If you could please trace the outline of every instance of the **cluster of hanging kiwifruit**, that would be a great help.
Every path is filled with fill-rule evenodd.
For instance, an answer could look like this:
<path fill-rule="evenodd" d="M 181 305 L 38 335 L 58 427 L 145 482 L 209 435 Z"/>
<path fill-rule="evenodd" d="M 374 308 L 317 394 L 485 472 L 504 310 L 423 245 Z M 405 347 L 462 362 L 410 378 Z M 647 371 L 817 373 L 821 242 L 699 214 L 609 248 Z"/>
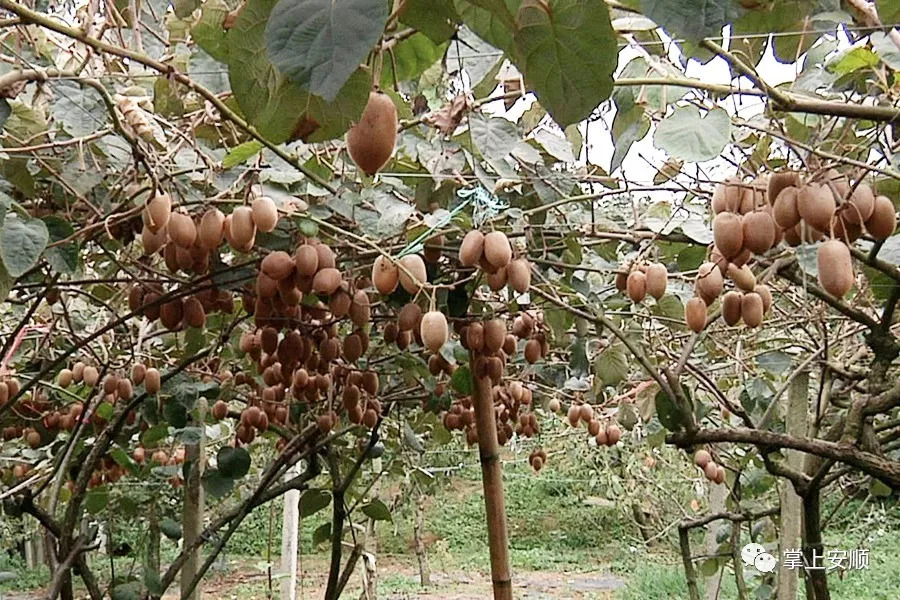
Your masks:
<path fill-rule="evenodd" d="M 615 446 L 621 438 L 621 429 L 615 421 L 610 419 L 605 422 L 597 418 L 593 407 L 587 402 L 578 403 L 572 402 L 567 411 L 567 420 L 572 427 L 577 427 L 583 423 L 589 436 L 593 438 L 598 446 Z M 551 410 L 559 407 L 558 403 L 554 406 L 549 406 Z"/>
<path fill-rule="evenodd" d="M 500 445 L 505 445 L 515 434 L 528 439 L 540 433 L 540 427 L 535 414 L 531 409 L 533 401 L 533 391 L 520 381 L 502 381 L 492 386 L 492 397 L 496 418 L 497 440 Z M 454 401 L 448 410 L 443 414 L 442 421 L 447 431 L 462 430 L 469 445 L 474 445 L 478 440 L 473 399 L 469 396 L 465 396 Z"/>
<path fill-rule="evenodd" d="M 546 451 L 542 449 L 534 449 L 529 455 L 528 461 L 530 465 L 534 470 L 535 472 L 539 472 L 547 462 L 548 458 Z"/>
<path fill-rule="evenodd" d="M 668 274 L 664 264 L 652 262 L 648 263 L 637 262 L 632 264 L 629 272 L 617 272 L 615 281 L 617 289 L 621 292 L 625 292 L 634 303 L 641 303 L 648 294 L 658 300 L 663 297 L 666 291 Z"/>
<path fill-rule="evenodd" d="M 461 241 L 458 257 L 460 264 L 465 267 L 479 267 L 485 274 L 487 283 L 492 291 L 500 291 L 507 285 L 519 294 L 528 292 L 531 282 L 531 262 L 525 257 L 513 258 L 513 250 L 507 235 L 500 231 L 493 231 L 486 234 L 477 229 L 468 232 Z"/>
<path fill-rule="evenodd" d="M 724 467 L 715 463 L 710 453 L 704 449 L 698 449 L 694 455 L 694 464 L 703 471 L 705 477 L 710 481 L 719 484 L 724 483 L 726 473 Z"/>

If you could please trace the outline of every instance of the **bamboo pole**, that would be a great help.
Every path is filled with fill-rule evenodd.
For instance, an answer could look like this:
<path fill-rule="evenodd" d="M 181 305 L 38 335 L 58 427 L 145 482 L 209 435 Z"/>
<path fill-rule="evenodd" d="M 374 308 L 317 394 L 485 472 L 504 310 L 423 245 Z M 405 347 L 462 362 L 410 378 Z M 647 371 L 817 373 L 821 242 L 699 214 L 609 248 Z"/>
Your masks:
<path fill-rule="evenodd" d="M 513 600 L 508 547 L 508 536 L 502 476 L 491 383 L 489 378 L 482 372 L 480 377 L 477 365 L 479 358 L 473 352 L 470 356 L 470 367 L 473 384 L 473 398 L 478 439 L 487 522 L 493 593 L 494 600 Z"/>

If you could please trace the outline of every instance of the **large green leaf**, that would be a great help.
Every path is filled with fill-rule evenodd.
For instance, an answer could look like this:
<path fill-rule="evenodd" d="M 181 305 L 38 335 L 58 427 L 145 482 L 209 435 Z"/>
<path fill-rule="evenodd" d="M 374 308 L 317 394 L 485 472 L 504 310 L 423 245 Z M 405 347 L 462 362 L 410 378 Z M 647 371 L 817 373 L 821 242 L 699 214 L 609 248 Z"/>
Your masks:
<path fill-rule="evenodd" d="M 217 469 L 207 469 L 202 476 L 202 484 L 206 492 L 212 497 L 218 499 L 222 498 L 230 493 L 234 486 L 234 480 L 224 475 Z"/>
<path fill-rule="evenodd" d="M 321 510 L 330 504 L 331 500 L 331 494 L 324 490 L 311 489 L 303 493 L 299 500 L 299 514 L 303 519 Z"/>
<path fill-rule="evenodd" d="M 395 79 L 397 82 L 414 80 L 443 56 L 447 45 L 443 43 L 436 43 L 422 33 L 417 33 L 402 41 L 392 49 L 392 58 L 384 61 L 384 67 L 382 72 L 381 85 L 383 89 L 392 89 Z"/>
<path fill-rule="evenodd" d="M 434 42 L 439 44 L 451 38 L 456 30 L 456 24 L 459 19 L 453 0 L 406 0 L 400 14 L 400 21 L 428 37 Z"/>
<path fill-rule="evenodd" d="M 606 386 L 614 386 L 626 378 L 629 371 L 629 361 L 624 344 L 617 342 L 607 348 L 599 354 L 594 363 L 594 374 L 601 379 Z"/>
<path fill-rule="evenodd" d="M 330 101 L 336 98 L 341 89 L 382 35 L 387 18 L 387 3 L 383 0 L 280 0 L 272 11 L 265 30 L 266 45 L 274 65 L 303 88 Z"/>
<path fill-rule="evenodd" d="M 626 111 L 617 111 L 613 121 L 612 133 L 615 145 L 610 167 L 610 173 L 614 172 L 620 167 L 632 145 L 645 137 L 650 128 L 650 119 L 646 115 L 643 107 L 636 105 Z"/>
<path fill-rule="evenodd" d="M 229 7 L 225 0 L 206 0 L 203 4 L 200 19 L 192 26 L 191 35 L 200 47 L 215 59 L 221 62 L 227 62 L 228 56 L 226 37 L 226 32 L 223 28 L 223 23 L 229 11 Z"/>
<path fill-rule="evenodd" d="M 696 41 L 706 37 L 720 35 L 723 27 L 738 17 L 742 13 L 736 0 L 640 0 L 642 12 L 664 29 L 673 37 L 681 37 Z"/>
<path fill-rule="evenodd" d="M 12 277 L 19 277 L 30 269 L 37 263 L 49 240 L 49 232 L 44 222 L 38 219 L 32 219 L 24 220 L 15 214 L 7 214 L 4 220 L 2 230 L 0 230 L 0 256 L 7 271 Z"/>
<path fill-rule="evenodd" d="M 73 274 L 78 269 L 80 262 L 80 245 L 74 241 L 69 241 L 46 249 L 45 255 L 49 264 L 56 272 L 69 275 Z M 48 230 L 49 242 L 60 242 L 74 234 L 75 230 L 71 223 L 57 216 L 50 216 L 42 218 Z"/>
<path fill-rule="evenodd" d="M 249 453 L 244 448 L 236 447 L 224 446 L 217 452 L 217 467 L 224 476 L 234 479 L 239 479 L 245 476 L 249 471 L 251 460 Z"/>
<path fill-rule="evenodd" d="M 559 125 L 564 127 L 587 118 L 598 104 L 610 96 L 612 89 L 612 76 L 616 66 L 618 54 L 615 35 L 611 25 L 608 8 L 602 0 L 523 0 L 517 15 L 518 30 L 514 37 L 515 61 L 529 86 L 535 91 L 542 105 Z"/>
<path fill-rule="evenodd" d="M 478 6 L 479 2 L 471 2 L 467 0 L 455 0 L 455 7 L 462 21 L 480 38 L 509 55 L 513 54 L 513 30 L 508 20 L 495 12 Z M 504 0 L 509 15 L 516 15 L 522 0 Z"/>
<path fill-rule="evenodd" d="M 106 485 L 102 485 L 93 488 L 89 491 L 87 493 L 84 506 L 86 511 L 91 514 L 96 514 L 105 509 L 109 502 L 109 489 Z"/>
<path fill-rule="evenodd" d="M 730 138 L 731 121 L 726 111 L 718 107 L 709 111 L 705 116 L 701 116 L 699 109 L 693 105 L 677 107 L 674 112 L 658 124 L 654 136 L 654 145 L 668 153 L 671 157 L 691 162 L 710 160 L 719 156 Z"/>
<path fill-rule="evenodd" d="M 390 521 L 392 518 L 390 511 L 386 505 L 379 499 L 376 498 L 362 506 L 362 512 L 368 517 L 374 520 L 385 520 Z"/>

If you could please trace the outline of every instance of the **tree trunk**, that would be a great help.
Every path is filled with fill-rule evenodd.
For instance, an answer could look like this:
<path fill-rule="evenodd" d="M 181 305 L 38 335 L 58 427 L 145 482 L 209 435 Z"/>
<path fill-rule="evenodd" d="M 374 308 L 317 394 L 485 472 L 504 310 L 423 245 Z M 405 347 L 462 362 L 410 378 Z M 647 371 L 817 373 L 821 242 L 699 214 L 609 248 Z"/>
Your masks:
<path fill-rule="evenodd" d="M 430 586 L 430 571 L 428 563 L 427 550 L 423 539 L 424 527 L 425 505 L 426 496 L 422 495 L 418 499 L 413 533 L 414 537 L 415 550 L 418 562 L 420 581 L 420 585 L 424 587 Z"/>
<path fill-rule="evenodd" d="M 148 521 L 148 542 L 146 563 L 148 570 L 156 574 L 157 578 L 160 574 L 160 551 L 161 533 L 159 523 L 157 501 L 154 497 L 149 506 Z"/>
<path fill-rule="evenodd" d="M 679 526 L 679 535 L 680 551 L 682 558 L 690 600 L 700 600 L 700 596 L 697 584 L 697 577 L 691 554 L 689 535 L 689 530 Z"/>
<path fill-rule="evenodd" d="M 709 490 L 710 504 L 710 513 L 714 514 L 724 512 L 728 490 L 726 485 L 712 483 Z M 723 569 L 720 568 L 714 575 L 706 579 L 706 591 L 705 596 L 707 600 L 717 600 L 721 584 L 721 579 L 723 575 Z M 716 553 L 719 545 L 716 538 L 716 532 L 718 527 L 712 524 L 707 528 L 706 539 L 706 550 L 707 554 L 712 555 Z"/>
<path fill-rule="evenodd" d="M 503 487 L 502 475 L 491 382 L 489 378 L 479 376 L 477 366 L 479 359 L 472 353 L 470 362 L 470 366 L 473 383 L 473 394 L 486 512 L 494 600 L 512 600 L 512 589 L 508 547 L 508 536 Z"/>
<path fill-rule="evenodd" d="M 281 572 L 283 576 L 281 580 L 281 600 L 296 600 L 298 568 L 299 501 L 300 495 L 300 490 L 289 490 L 284 497 L 281 558 Z M 290 479 L 299 474 L 300 462 L 286 473 L 285 480 Z"/>
<path fill-rule="evenodd" d="M 797 550 L 800 544 L 801 530 L 801 499 L 789 481 L 784 480 L 781 485 L 780 511 L 781 529 L 779 537 L 779 546 L 780 558 L 784 557 L 785 550 Z M 785 417 L 786 433 L 799 437 L 805 437 L 807 433 L 808 389 L 808 372 L 802 372 L 797 375 L 791 383 L 788 392 L 788 403 Z M 796 600 L 799 583 L 799 570 L 784 568 L 784 561 L 779 559 L 777 593 L 776 600 Z M 798 470 L 803 468 L 803 453 L 795 450 L 785 450 L 788 467 Z"/>
<path fill-rule="evenodd" d="M 803 553 L 807 567 L 814 566 L 813 557 L 818 557 L 815 566 L 824 566 L 823 562 L 824 548 L 821 535 L 820 520 L 820 493 L 818 488 L 807 491 L 803 498 Z M 830 594 L 827 583 L 826 569 L 814 569 L 808 568 L 805 570 L 806 576 L 806 595 L 808 600 L 830 600 Z"/>
<path fill-rule="evenodd" d="M 198 420 L 193 425 L 201 429 L 200 441 L 196 444 L 185 444 L 185 458 L 191 465 L 185 485 L 183 512 L 182 516 L 183 544 L 190 547 L 203 531 L 204 513 L 204 492 L 201 480 L 205 464 L 205 426 L 206 402 L 201 396 L 196 405 Z M 199 548 L 190 554 L 185 562 L 180 575 L 182 597 L 184 598 L 192 581 L 198 573 L 201 562 L 201 554 Z M 202 600 L 202 585 L 198 584 L 185 600 Z"/>

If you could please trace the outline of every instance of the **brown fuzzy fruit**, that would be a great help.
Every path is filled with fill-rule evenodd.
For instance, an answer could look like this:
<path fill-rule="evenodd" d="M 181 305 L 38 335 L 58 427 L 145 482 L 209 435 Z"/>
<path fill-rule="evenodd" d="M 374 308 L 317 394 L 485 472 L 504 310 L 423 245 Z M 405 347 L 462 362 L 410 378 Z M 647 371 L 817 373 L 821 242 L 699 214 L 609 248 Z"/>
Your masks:
<path fill-rule="evenodd" d="M 723 296 L 722 303 L 722 313 L 723 319 L 727 325 L 732 326 L 738 323 L 741 318 L 741 304 L 742 296 L 741 292 L 735 291 L 729 291 Z"/>
<path fill-rule="evenodd" d="M 853 224 L 862 224 L 870 218 L 874 210 L 875 202 L 875 197 L 870 186 L 865 183 L 860 183 L 853 192 L 848 202 L 843 205 L 842 209 L 842 213 L 847 222 Z"/>
<path fill-rule="evenodd" d="M 636 270 L 629 274 L 626 285 L 628 297 L 635 303 L 639 303 L 645 298 L 647 291 L 647 286 L 646 275 L 640 271 Z"/>
<path fill-rule="evenodd" d="M 755 328 L 762 324 L 764 309 L 763 301 L 760 295 L 754 292 L 743 294 L 741 301 L 741 316 L 744 322 L 748 327 Z"/>
<path fill-rule="evenodd" d="M 835 211 L 835 203 L 831 190 L 824 186 L 813 183 L 802 186 L 798 192 L 797 205 L 798 211 L 801 217 L 808 225 L 821 232 L 827 232 Z"/>
<path fill-rule="evenodd" d="M 710 461 L 703 468 L 705 477 L 711 481 L 715 481 L 717 473 L 718 466 L 714 462 Z"/>
<path fill-rule="evenodd" d="M 160 320 L 163 326 L 172 331 L 178 329 L 182 323 L 184 314 L 183 309 L 183 299 L 176 299 L 162 305 L 160 313 Z"/>
<path fill-rule="evenodd" d="M 466 340 L 466 345 L 471 351 L 479 352 L 483 349 L 485 340 L 485 334 L 483 324 L 475 322 L 471 324 L 467 327 L 465 332 Z"/>
<path fill-rule="evenodd" d="M 512 257 L 512 249 L 505 233 L 499 231 L 495 231 L 486 235 L 484 239 L 484 257 L 494 268 L 498 269 L 506 267 L 509 264 Z"/>
<path fill-rule="evenodd" d="M 133 396 L 133 385 L 130 379 L 124 378 L 118 379 L 116 389 L 119 398 L 123 400 L 130 400 Z"/>
<path fill-rule="evenodd" d="M 769 213 L 762 210 L 756 210 L 745 215 L 742 224 L 743 239 L 744 247 L 757 254 L 762 254 L 769 250 L 774 244 L 776 225 L 772 217 Z"/>
<path fill-rule="evenodd" d="M 254 199 L 251 204 L 251 210 L 253 222 L 258 230 L 265 233 L 273 231 L 276 227 L 278 222 L 278 213 L 277 208 L 273 200 L 266 196 L 259 196 Z"/>
<path fill-rule="evenodd" d="M 176 211 L 171 214 L 167 227 L 169 239 L 182 248 L 190 248 L 196 240 L 197 236 L 197 231 L 193 221 L 189 215 Z"/>
<path fill-rule="evenodd" d="M 168 240 L 168 233 L 166 228 L 162 228 L 158 232 L 154 233 L 144 224 L 141 234 L 141 241 L 145 255 L 150 255 L 154 254 L 163 248 Z"/>
<path fill-rule="evenodd" d="M 885 196 L 877 196 L 873 208 L 873 213 L 865 223 L 865 228 L 872 237 L 878 240 L 884 240 L 892 235 L 896 227 L 896 214 L 891 200 Z"/>
<path fill-rule="evenodd" d="M 201 328 L 205 326 L 206 318 L 205 311 L 201 302 L 197 297 L 193 296 L 185 299 L 183 306 L 183 318 L 184 322 L 188 327 Z"/>
<path fill-rule="evenodd" d="M 621 438 L 621 430 L 616 424 L 612 423 L 606 427 L 607 446 L 612 446 L 616 445 Z"/>
<path fill-rule="evenodd" d="M 485 238 L 484 234 L 478 230 L 472 230 L 465 235 L 460 245 L 459 254 L 459 261 L 462 266 L 471 267 L 477 265 L 481 259 L 483 254 Z"/>
<path fill-rule="evenodd" d="M 335 268 L 326 268 L 317 272 L 312 282 L 312 290 L 317 294 L 330 295 L 336 292 L 340 286 L 342 280 L 340 271 Z"/>
<path fill-rule="evenodd" d="M 399 268 L 399 280 L 400 284 L 409 294 L 414 295 L 420 291 L 422 285 L 427 283 L 427 273 L 425 263 L 421 256 L 414 254 L 403 256 L 399 261 L 399 265 L 404 268 Z"/>
<path fill-rule="evenodd" d="M 773 205 L 782 191 L 789 187 L 797 188 L 800 184 L 799 173 L 791 171 L 782 171 L 784 172 L 774 173 L 769 176 L 767 184 L 767 199 L 769 204 Z"/>
<path fill-rule="evenodd" d="M 368 323 L 371 317 L 371 307 L 369 298 L 365 291 L 361 290 L 357 290 L 353 297 L 349 310 L 349 314 L 352 322 L 357 326 L 361 327 Z"/>
<path fill-rule="evenodd" d="M 156 193 L 147 203 L 142 215 L 144 225 L 153 233 L 157 233 L 166 227 L 171 215 L 171 199 L 169 195 L 165 193 Z"/>
<path fill-rule="evenodd" d="M 667 269 L 662 263 L 653 263 L 648 266 L 646 274 L 646 284 L 647 292 L 657 300 L 661 298 L 665 294 L 667 286 Z"/>
<path fill-rule="evenodd" d="M 688 327 L 697 334 L 705 328 L 707 315 L 706 316 L 707 306 L 703 299 L 699 297 L 693 297 L 685 304 L 685 317 Z"/>
<path fill-rule="evenodd" d="M 269 253 L 261 262 L 260 268 L 266 276 L 277 281 L 292 277 L 295 265 L 294 261 L 288 253 L 283 251 L 275 251 Z"/>
<path fill-rule="evenodd" d="M 149 394 L 155 394 L 159 392 L 161 385 L 161 377 L 159 371 L 155 368 L 151 367 L 146 370 L 144 382 L 146 392 Z"/>
<path fill-rule="evenodd" d="M 832 223 L 834 238 L 843 241 L 848 244 L 851 244 L 859 238 L 862 234 L 862 225 L 849 223 L 845 220 L 846 214 L 846 210 L 836 213 Z"/>
<path fill-rule="evenodd" d="M 65 388 L 69 387 L 72 383 L 73 379 L 73 375 L 71 369 L 62 369 L 59 373 L 57 378 L 57 382 L 59 386 Z"/>
<path fill-rule="evenodd" d="M 712 461 L 712 457 L 708 451 L 704 449 L 699 449 L 694 455 L 694 461 L 695 465 L 702 469 L 705 469 L 706 465 Z"/>
<path fill-rule="evenodd" d="M 300 276 L 312 278 L 318 270 L 318 254 L 314 246 L 303 244 L 298 246 L 294 256 L 295 267 Z"/>
<path fill-rule="evenodd" d="M 222 400 L 217 400 L 214 404 L 211 410 L 212 415 L 215 420 L 220 420 L 224 419 L 227 415 L 228 411 L 228 407 L 226 403 Z"/>
<path fill-rule="evenodd" d="M 708 262 L 703 264 L 699 267 L 697 277 L 695 283 L 695 290 L 707 305 L 712 304 L 719 296 L 722 292 L 724 284 L 723 276 L 720 269 L 712 262 Z"/>
<path fill-rule="evenodd" d="M 486 280 L 488 285 L 491 290 L 496 292 L 501 290 L 507 285 L 507 269 L 502 268 L 493 273 L 489 272 L 486 273 Z"/>
<path fill-rule="evenodd" d="M 739 268 L 734 264 L 728 266 L 728 275 L 739 289 L 745 292 L 752 292 L 756 285 L 756 278 L 749 266 L 744 265 Z"/>
<path fill-rule="evenodd" d="M 235 250 L 244 250 L 251 246 L 255 238 L 256 231 L 256 227 L 254 223 L 252 209 L 246 206 L 240 206 L 234 209 L 231 215 L 230 224 L 230 242 Z"/>
<path fill-rule="evenodd" d="M 484 338 L 484 349 L 490 353 L 495 353 L 501 349 L 505 340 L 506 334 L 506 329 L 503 322 L 498 319 L 483 322 Z"/>
<path fill-rule="evenodd" d="M 759 295 L 762 299 L 763 303 L 763 309 L 764 313 L 767 313 L 771 307 L 773 303 L 773 299 L 770 288 L 764 284 L 759 284 L 755 286 L 753 291 Z"/>
<path fill-rule="evenodd" d="M 94 367 L 89 365 L 89 366 L 84 367 L 83 374 L 83 381 L 86 386 L 92 387 L 96 385 L 99 379 L 99 374 L 98 370 Z"/>
<path fill-rule="evenodd" d="M 360 170 L 370 176 L 374 175 L 386 165 L 392 154 L 395 146 L 398 124 L 396 107 L 389 96 L 379 91 L 374 91 L 370 93 L 368 101 L 358 123 L 354 124 L 347 133 L 347 146 L 349 154 Z"/>
<path fill-rule="evenodd" d="M 523 293 L 527 292 L 530 286 L 531 280 L 531 264 L 526 258 L 519 258 L 511 261 L 505 270 L 508 283 L 516 292 Z"/>
<path fill-rule="evenodd" d="M 717 465 L 717 471 L 714 480 L 715 484 L 723 484 L 725 481 L 726 473 L 725 468 L 721 465 Z"/>
<path fill-rule="evenodd" d="M 534 364 L 540 360 L 542 353 L 541 345 L 539 341 L 535 339 L 531 339 L 526 342 L 523 352 L 526 361 L 530 364 Z"/>
<path fill-rule="evenodd" d="M 398 315 L 398 326 L 401 331 L 411 331 L 418 325 L 422 317 L 422 310 L 417 304 L 410 302 L 403 306 Z"/>
<path fill-rule="evenodd" d="M 728 259 L 734 258 L 742 251 L 743 243 L 742 218 L 738 215 L 731 213 L 720 213 L 715 218 L 713 222 L 713 232 L 716 247 L 723 256 Z"/>
<path fill-rule="evenodd" d="M 797 204 L 799 189 L 795 187 L 787 187 L 782 190 L 774 201 L 773 210 L 774 219 L 777 225 L 783 229 L 789 229 L 797 225 L 800 221 L 800 215 Z"/>
<path fill-rule="evenodd" d="M 423 315 L 420 327 L 420 331 L 423 344 L 430 351 L 435 353 L 439 352 L 448 339 L 448 324 L 445 316 L 439 311 L 430 311 Z"/>
<path fill-rule="evenodd" d="M 821 286 L 829 293 L 840 298 L 844 296 L 853 286 L 855 277 L 853 271 L 850 250 L 844 243 L 837 240 L 828 240 L 820 246 L 817 255 L 818 279 Z"/>
<path fill-rule="evenodd" d="M 767 184 L 764 178 L 758 178 L 751 182 L 751 186 L 742 188 L 740 213 L 743 215 L 748 214 L 758 209 L 766 202 L 765 197 L 765 191 Z"/>
<path fill-rule="evenodd" d="M 146 373 L 146 366 L 141 363 L 135 363 L 132 368 L 131 373 L 131 379 L 134 385 L 139 385 L 143 383 Z"/>
<path fill-rule="evenodd" d="M 224 236 L 224 228 L 225 216 L 218 208 L 210 208 L 205 212 L 201 218 L 199 226 L 198 237 L 200 245 L 208 250 L 212 250 L 218 247 L 221 243 Z"/>
<path fill-rule="evenodd" d="M 374 262 L 372 272 L 372 280 L 378 292 L 384 295 L 391 294 L 397 288 L 399 281 L 399 269 L 396 263 L 384 256 L 378 256 Z"/>
<path fill-rule="evenodd" d="M 711 206 L 714 214 L 718 214 L 724 212 L 738 212 L 741 204 L 742 188 L 738 185 L 734 185 L 742 183 L 739 178 L 733 176 L 727 178 L 715 188 Z"/>

